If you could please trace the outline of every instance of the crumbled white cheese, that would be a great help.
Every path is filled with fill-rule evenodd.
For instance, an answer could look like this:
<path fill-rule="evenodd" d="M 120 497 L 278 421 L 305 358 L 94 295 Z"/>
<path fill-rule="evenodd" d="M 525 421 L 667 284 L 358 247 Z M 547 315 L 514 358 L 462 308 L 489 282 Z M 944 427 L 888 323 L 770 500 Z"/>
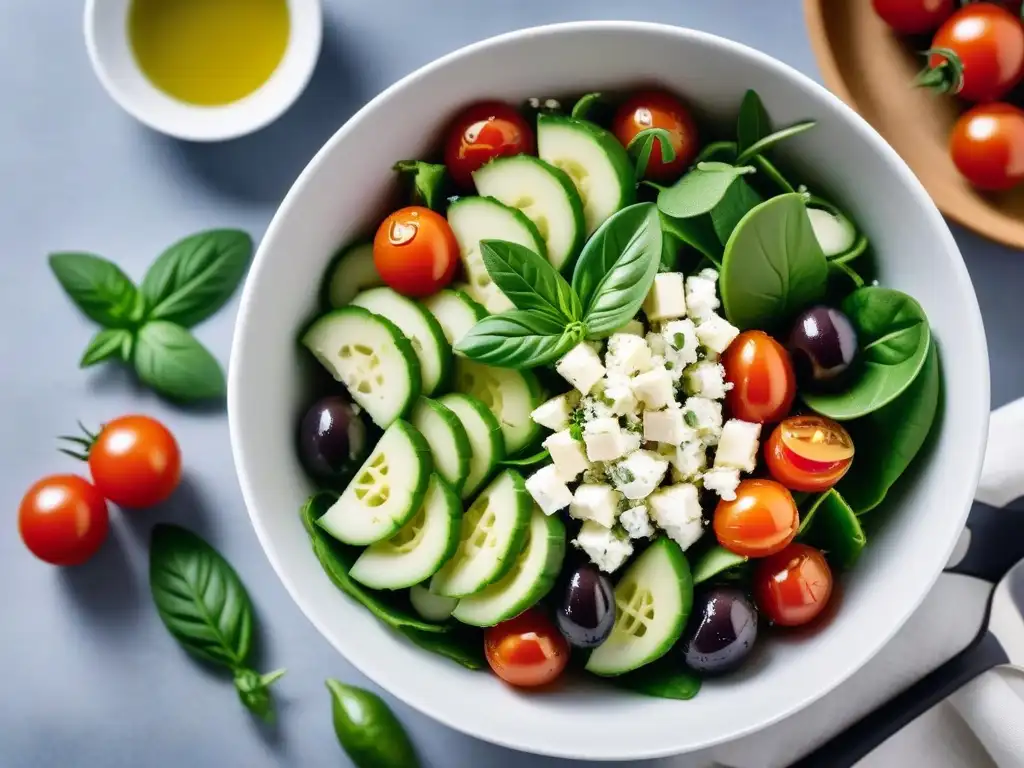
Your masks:
<path fill-rule="evenodd" d="M 683 412 L 677 408 L 670 408 L 659 411 L 644 410 L 643 417 L 644 440 L 650 442 L 657 442 L 677 446 L 684 440 L 687 428 L 684 422 Z"/>
<path fill-rule="evenodd" d="M 549 516 L 569 505 L 572 499 L 572 493 L 560 476 L 558 471 L 554 464 L 543 467 L 532 474 L 525 482 L 526 488 L 534 500 L 543 512 Z"/>
<path fill-rule="evenodd" d="M 595 396 L 589 396 L 582 399 L 580 406 L 583 411 L 585 421 L 609 418 L 615 416 L 613 410 L 607 402 L 603 392 Z M 600 382 L 595 389 L 595 391 L 603 385 Z"/>
<path fill-rule="evenodd" d="M 663 334 L 652 330 L 646 334 L 645 339 L 653 355 L 658 356 L 663 358 L 666 350 L 666 344 Z"/>
<path fill-rule="evenodd" d="M 707 445 L 716 445 L 721 434 L 722 424 L 722 406 L 720 402 L 699 396 L 690 396 L 683 405 L 684 419 L 687 425 L 697 429 L 703 442 Z"/>
<path fill-rule="evenodd" d="M 732 385 L 726 382 L 724 366 L 716 362 L 703 361 L 688 368 L 685 375 L 685 382 L 686 390 L 689 394 L 700 395 L 707 398 L 719 400 L 724 398 Z"/>
<path fill-rule="evenodd" d="M 603 399 L 610 409 L 612 414 L 618 416 L 625 416 L 633 412 L 637 405 L 636 399 L 631 387 L 629 379 L 626 375 L 609 373 L 605 380 Z"/>
<path fill-rule="evenodd" d="M 717 354 L 722 354 L 739 334 L 739 329 L 732 325 L 725 319 L 717 315 L 712 315 L 697 326 L 696 334 L 701 344 Z"/>
<path fill-rule="evenodd" d="M 531 412 L 531 419 L 539 425 L 555 431 L 563 430 L 569 426 L 572 408 L 567 396 L 563 394 L 552 398 L 539 406 Z"/>
<path fill-rule="evenodd" d="M 657 274 L 643 305 L 644 312 L 650 322 L 661 320 L 684 317 L 687 313 L 687 309 L 683 274 L 676 272 Z"/>
<path fill-rule="evenodd" d="M 674 398 L 674 393 L 672 379 L 666 368 L 662 366 L 633 377 L 631 381 L 631 387 L 636 398 L 644 403 L 648 409 L 658 409 L 666 407 Z"/>
<path fill-rule="evenodd" d="M 569 507 L 569 516 L 582 521 L 591 520 L 607 528 L 613 528 L 622 496 L 608 484 L 593 484 L 585 483 L 578 486 Z"/>
<path fill-rule="evenodd" d="M 611 573 L 621 567 L 633 552 L 632 544 L 614 531 L 604 527 L 593 521 L 589 520 L 584 522 L 576 538 L 572 543 L 586 553 L 590 559 L 600 570 Z"/>
<path fill-rule="evenodd" d="M 626 437 L 616 418 L 610 417 L 592 419 L 585 424 L 583 432 L 584 442 L 586 446 L 587 457 L 592 461 L 611 461 L 619 458 L 626 453 Z"/>
<path fill-rule="evenodd" d="M 705 489 L 716 493 L 724 500 L 731 501 L 736 499 L 736 490 L 740 481 L 739 470 L 730 468 L 720 468 L 716 467 L 707 471 L 703 476 L 703 484 Z"/>
<path fill-rule="evenodd" d="M 609 470 L 609 476 L 616 488 L 629 500 L 638 500 L 647 497 L 661 484 L 668 467 L 668 461 L 657 453 L 645 450 L 637 450 Z"/>
<path fill-rule="evenodd" d="M 689 316 L 699 322 L 711 317 L 721 305 L 716 292 L 717 273 L 713 270 L 704 270 L 699 275 L 691 276 L 686 279 L 685 295 Z"/>
<path fill-rule="evenodd" d="M 602 379 L 605 374 L 606 370 L 595 350 L 585 342 L 581 342 L 556 363 L 556 371 L 584 395 L 588 394 L 595 384 Z"/>
<path fill-rule="evenodd" d="M 681 369 L 698 361 L 698 346 L 699 342 L 693 321 L 687 318 L 666 323 L 662 331 L 661 336 L 666 347 L 664 356 L 676 366 Z"/>
<path fill-rule="evenodd" d="M 542 444 L 548 451 L 561 479 L 565 482 L 574 482 L 579 475 L 592 466 L 584 450 L 584 445 L 573 438 L 570 431 L 566 429 L 550 435 Z"/>
<path fill-rule="evenodd" d="M 714 468 L 732 468 L 746 472 L 753 472 L 756 466 L 761 424 L 748 422 L 736 419 L 731 419 L 724 424 L 715 456 Z"/>
<path fill-rule="evenodd" d="M 645 335 L 644 324 L 640 321 L 635 319 L 628 322 L 614 333 L 623 334 L 632 334 L 642 337 Z"/>
<path fill-rule="evenodd" d="M 623 511 L 619 517 L 619 523 L 626 532 L 630 539 L 639 539 L 654 536 L 655 530 L 650 521 L 647 508 L 645 504 L 641 503 Z"/>
<path fill-rule="evenodd" d="M 657 525 L 685 551 L 703 535 L 703 519 L 696 486 L 688 483 L 681 483 L 660 489 L 651 495 L 647 502 L 653 518 Z"/>
<path fill-rule="evenodd" d="M 693 480 L 706 468 L 707 464 L 706 446 L 697 439 L 694 432 L 695 439 L 683 443 L 667 455 L 672 467 L 672 476 L 677 482 Z"/>
<path fill-rule="evenodd" d="M 650 370 L 651 366 L 651 351 L 643 337 L 631 334 L 613 334 L 608 341 L 608 349 L 605 359 L 605 366 L 609 372 L 630 376 Z"/>

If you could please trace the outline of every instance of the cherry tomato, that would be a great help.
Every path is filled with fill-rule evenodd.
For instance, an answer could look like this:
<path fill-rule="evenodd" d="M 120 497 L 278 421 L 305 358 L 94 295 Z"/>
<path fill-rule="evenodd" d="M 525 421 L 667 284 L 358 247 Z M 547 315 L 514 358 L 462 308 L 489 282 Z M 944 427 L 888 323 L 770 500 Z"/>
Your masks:
<path fill-rule="evenodd" d="M 779 421 L 789 413 L 796 393 L 795 375 L 790 355 L 783 346 L 763 331 L 746 331 L 738 336 L 728 348 L 722 358 L 727 380 L 733 384 L 726 397 L 726 404 L 736 418 L 751 422 L 766 423 Z"/>
<path fill-rule="evenodd" d="M 88 560 L 100 547 L 108 535 L 109 517 L 107 503 L 96 487 L 78 475 L 53 475 L 40 480 L 27 491 L 20 504 L 18 521 L 21 538 L 28 549 L 38 558 L 50 564 L 62 566 L 78 565 Z"/>
<path fill-rule="evenodd" d="M 412 206 L 398 210 L 386 218 L 377 231 L 373 246 L 374 263 L 383 280 L 394 290 L 408 297 L 423 297 L 435 293 L 449 284 L 453 278 L 458 261 L 458 245 L 450 226 L 444 217 L 426 207 Z"/>
<path fill-rule="evenodd" d="M 143 415 L 127 415 L 106 423 L 88 450 L 88 463 L 95 485 L 103 496 L 121 507 L 132 508 L 145 508 L 164 502 L 179 484 L 181 473 L 181 459 L 179 447 L 173 435 L 161 422 Z"/>
<path fill-rule="evenodd" d="M 828 603 L 833 589 L 832 573 L 822 553 L 813 547 L 794 542 L 780 552 L 760 562 L 755 572 L 753 587 L 755 599 L 761 612 L 773 623 L 783 626 L 798 626 L 808 623 L 818 616 Z"/>
<path fill-rule="evenodd" d="M 910 35 L 931 32 L 935 30 L 952 15 L 956 8 L 955 0 L 872 0 L 873 7 L 877 15 L 897 33 Z"/>
<path fill-rule="evenodd" d="M 969 101 L 986 102 L 999 100 L 1024 78 L 1024 27 L 1019 18 L 1002 7 L 985 2 L 967 4 L 956 12 L 941 26 L 933 37 L 927 69 L 919 76 L 918 84 L 945 92 L 952 92 Z"/>
<path fill-rule="evenodd" d="M 533 131 L 523 116 L 512 105 L 491 101 L 472 105 L 459 114 L 448 129 L 445 151 L 445 164 L 455 183 L 465 188 L 473 187 L 472 173 L 488 162 L 498 157 L 522 154 L 533 154 L 535 150 L 535 139 Z"/>
<path fill-rule="evenodd" d="M 676 97 L 662 91 L 645 91 L 633 95 L 619 107 L 614 117 L 612 127 L 613 133 L 624 146 L 628 146 L 635 136 L 642 131 L 651 128 L 662 128 L 669 132 L 672 147 L 675 151 L 675 157 L 669 164 L 662 161 L 661 139 L 654 139 L 645 177 L 655 181 L 673 181 L 692 163 L 699 150 L 697 127 L 689 111 Z"/>
<path fill-rule="evenodd" d="M 775 553 L 786 547 L 796 535 L 799 525 L 799 515 L 797 506 L 790 492 L 777 481 L 766 479 L 745 479 L 738 484 L 735 500 L 720 500 L 714 514 L 713 525 L 717 539 L 722 546 L 739 555 L 750 557 L 764 557 Z"/>
<path fill-rule="evenodd" d="M 854 445 L 849 433 L 838 423 L 820 416 L 810 415 L 790 417 L 784 420 L 773 430 L 765 446 L 765 461 L 772 476 L 789 489 L 806 492 L 819 492 L 831 488 L 846 474 L 853 461 Z"/>
<path fill-rule="evenodd" d="M 561 675 L 568 662 L 570 650 L 567 642 L 551 621 L 540 610 L 533 608 L 512 619 L 487 629 L 484 636 L 486 658 L 493 671 L 503 680 L 512 685 L 522 687 L 533 687 L 548 684 Z"/>
<path fill-rule="evenodd" d="M 1005 103 L 993 103 L 973 107 L 962 115 L 954 126 L 950 138 L 950 154 L 956 167 L 969 183 L 983 190 L 1000 191 L 1010 189 L 1024 179 L 1024 111 Z"/>

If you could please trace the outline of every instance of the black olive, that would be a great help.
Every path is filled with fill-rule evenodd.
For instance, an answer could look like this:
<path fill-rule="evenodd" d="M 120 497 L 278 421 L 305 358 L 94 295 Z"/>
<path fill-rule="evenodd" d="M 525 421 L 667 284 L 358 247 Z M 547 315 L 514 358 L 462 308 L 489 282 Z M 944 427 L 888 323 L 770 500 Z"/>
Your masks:
<path fill-rule="evenodd" d="M 571 645 L 580 648 L 593 648 L 604 642 L 611 632 L 615 619 L 614 592 L 609 579 L 594 566 L 585 564 L 571 572 L 565 586 L 562 603 L 555 610 L 556 624 Z"/>
<path fill-rule="evenodd" d="M 735 669 L 746 659 L 755 644 L 758 628 L 758 613 L 752 601 L 739 589 L 726 586 L 714 586 L 696 593 L 693 608 L 682 643 L 682 649 L 686 664 L 694 670 L 707 674 L 721 674 Z"/>
<path fill-rule="evenodd" d="M 315 478 L 326 480 L 347 481 L 367 457 L 372 447 L 369 430 L 363 412 L 343 396 L 329 396 L 315 402 L 301 419 L 298 438 L 300 459 L 307 472 Z"/>
<path fill-rule="evenodd" d="M 788 344 L 797 374 L 803 383 L 820 384 L 833 383 L 849 371 L 857 356 L 858 344 L 856 331 L 848 318 L 839 310 L 825 306 L 817 306 L 806 311 L 798 317 L 792 329 Z"/>

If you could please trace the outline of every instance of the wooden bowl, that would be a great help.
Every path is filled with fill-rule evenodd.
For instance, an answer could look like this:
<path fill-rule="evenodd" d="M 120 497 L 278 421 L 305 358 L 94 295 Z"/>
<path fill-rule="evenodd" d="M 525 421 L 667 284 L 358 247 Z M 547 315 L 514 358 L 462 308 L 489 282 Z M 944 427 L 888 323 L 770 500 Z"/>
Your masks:
<path fill-rule="evenodd" d="M 1024 248 L 1024 187 L 1001 194 L 979 193 L 961 178 L 948 154 L 948 137 L 952 126 L 966 105 L 959 100 L 912 87 L 912 79 L 924 63 L 918 51 L 927 48 L 928 40 L 909 40 L 898 37 L 875 13 L 867 0 L 804 0 L 804 9 L 811 42 L 825 85 L 866 119 L 895 149 L 915 173 L 946 217 L 991 239 L 1013 247 Z"/>

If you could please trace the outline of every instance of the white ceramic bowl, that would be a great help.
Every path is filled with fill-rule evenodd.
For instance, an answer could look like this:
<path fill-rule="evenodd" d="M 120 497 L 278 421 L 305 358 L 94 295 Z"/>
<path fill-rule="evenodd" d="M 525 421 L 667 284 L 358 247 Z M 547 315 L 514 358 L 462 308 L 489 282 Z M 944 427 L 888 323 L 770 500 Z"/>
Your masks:
<path fill-rule="evenodd" d="M 430 64 L 383 92 L 347 123 L 314 158 L 283 202 L 260 248 L 246 284 L 234 340 L 229 379 L 229 414 L 235 462 L 252 521 L 270 560 L 296 602 L 326 638 L 358 668 L 394 695 L 457 730 L 520 750 L 574 758 L 631 760 L 696 750 L 760 729 L 812 703 L 858 670 L 889 640 L 923 599 L 943 567 L 963 526 L 978 478 L 988 421 L 989 389 L 987 351 L 979 310 L 966 267 L 944 222 L 913 174 L 867 123 L 817 84 L 768 56 L 727 40 L 685 29 L 640 23 L 588 22 L 529 29 L 478 43 Z M 879 256 L 881 281 L 916 296 L 928 313 L 942 352 L 945 385 L 940 434 L 894 502 L 891 514 L 843 585 L 840 608 L 827 628 L 809 637 L 775 633 L 741 674 L 706 683 L 697 699 L 687 702 L 645 698 L 580 678 L 549 694 L 512 691 L 491 674 L 469 672 L 404 642 L 334 588 L 312 554 L 297 511 L 313 487 L 302 473 L 293 451 L 295 428 L 308 394 L 296 334 L 313 310 L 322 271 L 337 246 L 379 220 L 393 161 L 423 154 L 458 107 L 480 98 L 520 99 L 627 87 L 653 81 L 684 95 L 708 117 L 732 121 L 746 88 L 756 88 L 779 126 L 814 117 L 819 126 L 786 144 L 779 154 L 796 161 L 841 200 L 867 232 Z"/>
<path fill-rule="evenodd" d="M 202 142 L 228 140 L 256 131 L 279 117 L 304 90 L 314 70 L 320 52 L 323 22 L 320 0 L 287 0 L 290 19 L 290 35 L 283 58 L 268 80 L 254 92 L 237 101 L 219 106 L 198 106 L 177 100 L 156 87 L 140 70 L 131 48 L 128 32 L 128 15 L 132 0 L 86 0 L 84 20 L 85 39 L 90 61 L 103 87 L 125 111 L 152 129 L 180 139 Z"/>

